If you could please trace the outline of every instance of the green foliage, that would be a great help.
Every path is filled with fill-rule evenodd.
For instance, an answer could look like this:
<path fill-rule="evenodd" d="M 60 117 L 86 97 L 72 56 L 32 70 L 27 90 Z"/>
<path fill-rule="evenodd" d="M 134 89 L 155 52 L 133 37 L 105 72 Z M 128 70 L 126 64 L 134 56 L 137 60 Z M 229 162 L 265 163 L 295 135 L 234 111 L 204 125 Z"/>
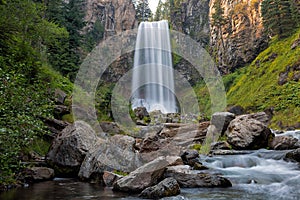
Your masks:
<path fill-rule="evenodd" d="M 290 37 L 283 40 L 281 39 L 274 38 L 269 47 L 264 51 L 253 61 L 251 65 L 247 67 L 243 70 L 228 76 L 235 77 L 227 94 L 228 104 L 239 105 L 251 111 L 262 111 L 269 108 L 274 108 L 275 114 L 272 120 L 272 127 L 276 127 L 280 121 L 285 125 L 292 125 L 299 121 L 300 117 L 299 109 L 300 103 L 299 99 L 300 93 L 300 86 L 299 82 L 292 81 L 295 71 L 291 70 L 287 70 L 287 68 L 293 68 L 293 66 L 299 66 L 300 62 L 299 58 L 300 52 L 299 46 L 295 49 L 291 50 L 291 46 L 294 41 L 299 38 L 300 30 L 298 30 L 297 33 Z M 280 85 L 278 83 L 280 73 L 288 73 L 287 79 L 287 83 Z M 229 79 L 226 76 L 224 79 Z"/>
<path fill-rule="evenodd" d="M 123 172 L 118 170 L 114 170 L 113 173 L 121 176 L 126 176 L 129 174 L 127 172 Z"/>
<path fill-rule="evenodd" d="M 29 146 L 25 148 L 24 152 L 27 153 L 31 153 L 33 152 L 39 155 L 40 156 L 45 156 L 49 150 L 51 143 L 50 142 L 45 140 L 41 137 L 35 137 L 31 142 Z"/>
<path fill-rule="evenodd" d="M 199 152 L 200 154 L 207 155 L 210 153 L 211 148 L 211 144 L 213 141 L 211 138 L 207 137 L 203 143 Z"/>
<path fill-rule="evenodd" d="M 14 183 L 18 172 L 22 168 L 20 154 L 22 152 L 34 151 L 42 155 L 47 151 L 47 143 L 41 139 L 47 130 L 43 122 L 43 119 L 52 117 L 53 105 L 52 98 L 53 96 L 52 91 L 56 88 L 60 88 L 71 94 L 73 85 L 71 83 L 49 67 L 46 63 L 50 54 L 49 47 L 58 45 L 59 41 L 69 36 L 66 29 L 60 27 L 53 22 L 48 21 L 45 17 L 45 8 L 43 4 L 30 0 L 15 0 L 4 3 L 0 2 L 0 184 L 7 183 Z"/>
<path fill-rule="evenodd" d="M 73 81 L 81 63 L 81 52 L 80 50 L 83 45 L 83 36 L 80 31 L 85 27 L 83 5 L 83 0 L 72 0 L 68 1 L 58 0 L 53 1 L 48 1 L 47 4 L 46 15 L 50 21 L 53 21 L 59 24 L 66 29 L 68 33 L 68 37 L 62 38 L 53 44 L 48 47 L 49 56 L 49 60 L 54 69 L 58 70 L 60 72 L 65 76 L 69 77 Z"/>
<path fill-rule="evenodd" d="M 62 90 L 68 94 L 70 96 L 73 91 L 73 85 L 69 79 L 65 77 L 64 77 L 57 71 L 56 71 L 51 67 L 44 64 L 44 65 L 39 68 L 38 77 L 38 79 L 44 82 L 48 83 L 49 88 L 58 88 Z"/>
<path fill-rule="evenodd" d="M 156 12 L 154 16 L 154 21 L 165 20 L 169 20 L 170 18 L 170 5 L 169 1 L 166 1 L 164 2 L 160 0 L 158 4 Z"/>
<path fill-rule="evenodd" d="M 89 52 L 103 39 L 104 35 L 104 31 L 105 31 L 103 26 L 100 21 L 101 20 L 96 20 L 92 29 L 86 35 L 84 43 L 85 43 L 84 45 L 88 52 Z"/>
<path fill-rule="evenodd" d="M 100 121 L 112 121 L 111 114 L 111 97 L 114 84 L 106 84 L 102 83 L 104 84 L 99 84 L 99 85 L 96 91 L 95 97 L 96 101 L 96 105 L 95 106 L 98 112 L 97 114 L 99 122 Z"/>
<path fill-rule="evenodd" d="M 217 28 L 217 33 L 221 39 L 222 48 L 225 50 L 225 47 L 223 37 L 223 33 L 222 29 L 224 25 L 228 23 L 228 19 L 224 14 L 224 8 L 222 8 L 221 1 L 222 0 L 216 0 L 213 5 L 212 7 L 214 11 L 212 12 L 211 19 L 211 25 Z M 222 57 L 218 57 L 220 58 L 217 61 L 217 62 L 222 63 Z"/>
<path fill-rule="evenodd" d="M 52 110 L 51 102 L 47 97 L 47 90 L 44 84 L 35 81 L 33 84 L 28 84 L 25 76 L 21 74 L 17 74 L 12 70 L 0 69 L 0 80 L 1 84 L 0 93 L 0 147 L 1 151 L 0 156 L 0 183 L 6 182 L 11 179 L 14 175 L 21 167 L 19 158 L 19 154 L 21 150 L 29 146 L 34 138 L 42 135 L 47 132 L 45 127 L 41 119 L 47 117 L 49 117 Z"/>
<path fill-rule="evenodd" d="M 74 119 L 72 114 L 67 114 L 62 116 L 62 120 L 67 122 L 72 123 L 74 122 Z"/>
<path fill-rule="evenodd" d="M 216 0 L 213 6 L 212 7 L 214 11 L 212 14 L 212 20 L 211 25 L 220 28 L 226 24 L 228 20 L 224 15 L 224 10 L 221 5 L 221 0 Z"/>
<path fill-rule="evenodd" d="M 298 11 L 296 2 L 293 0 L 264 0 L 261 6 L 263 21 L 264 26 L 267 32 L 267 34 L 272 36 L 277 35 L 282 38 L 286 37 L 291 35 L 299 23 L 299 20 L 300 12 Z"/>
<path fill-rule="evenodd" d="M 203 119 L 207 119 L 210 118 L 211 114 L 211 101 L 209 92 L 207 87 L 204 81 L 205 80 L 200 80 L 197 85 L 196 85 L 193 87 L 198 100 L 199 105 L 199 109 L 201 113 L 203 113 L 204 116 L 202 116 Z"/>
<path fill-rule="evenodd" d="M 243 75 L 245 72 L 245 68 L 242 68 L 238 69 L 234 72 L 230 74 L 223 76 L 223 81 L 226 92 L 228 92 L 230 88 L 236 84 L 238 79 L 239 79 L 239 77 Z"/>
<path fill-rule="evenodd" d="M 199 151 L 201 150 L 202 145 L 200 144 L 193 144 L 192 149 Z"/>

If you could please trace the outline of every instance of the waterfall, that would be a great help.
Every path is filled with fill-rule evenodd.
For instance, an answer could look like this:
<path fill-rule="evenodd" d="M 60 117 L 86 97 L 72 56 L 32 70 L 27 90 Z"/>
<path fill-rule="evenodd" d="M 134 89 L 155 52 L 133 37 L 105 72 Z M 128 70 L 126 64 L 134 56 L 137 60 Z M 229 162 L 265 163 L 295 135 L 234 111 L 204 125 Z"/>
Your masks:
<path fill-rule="evenodd" d="M 134 65 L 133 70 L 131 103 L 133 109 L 137 107 L 145 107 L 150 112 L 155 110 L 159 110 L 163 113 L 173 113 L 178 112 L 178 108 L 176 104 L 176 100 L 174 88 L 174 75 L 172 61 L 170 38 L 168 23 L 165 19 L 164 21 L 152 22 L 143 22 L 139 25 L 134 57 Z"/>

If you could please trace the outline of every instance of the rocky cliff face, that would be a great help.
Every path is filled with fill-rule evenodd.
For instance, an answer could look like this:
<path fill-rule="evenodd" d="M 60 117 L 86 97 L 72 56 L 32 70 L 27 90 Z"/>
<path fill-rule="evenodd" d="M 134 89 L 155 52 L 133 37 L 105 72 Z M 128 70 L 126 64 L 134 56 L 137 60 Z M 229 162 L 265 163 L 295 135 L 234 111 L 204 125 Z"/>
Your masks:
<path fill-rule="evenodd" d="M 105 37 L 120 33 L 121 31 L 132 29 L 137 27 L 137 21 L 135 16 L 136 14 L 132 1 L 126 0 L 86 0 L 86 4 L 85 8 L 86 12 L 85 20 L 87 23 L 86 30 L 90 30 L 98 19 L 104 27 L 105 31 L 104 36 Z"/>
<path fill-rule="evenodd" d="M 212 53 L 218 61 L 219 68 L 222 73 L 225 74 L 229 73 L 240 67 L 242 67 L 253 60 L 259 53 L 267 47 L 267 39 L 263 34 L 263 29 L 260 5 L 263 0 L 221 0 L 221 6 L 224 10 L 224 16 L 227 20 L 226 24 L 222 26 L 221 33 L 219 32 L 217 27 L 211 25 L 212 19 L 212 13 L 214 13 L 214 6 L 217 0 L 185 0 L 180 6 L 180 8 L 176 8 L 171 11 L 171 25 L 173 29 L 187 34 L 197 41 L 201 43 L 202 46 L 211 45 Z"/>
<path fill-rule="evenodd" d="M 200 42 L 203 47 L 209 44 L 210 35 L 209 18 L 209 0 L 186 0 L 181 4 L 181 8 L 172 10 L 171 15 L 171 25 L 173 29 L 186 34 L 198 42 Z"/>
<path fill-rule="evenodd" d="M 104 28 L 104 39 L 110 36 L 118 34 L 126 30 L 134 29 L 138 27 L 138 22 L 136 19 L 136 12 L 133 4 L 131 0 L 86 0 L 85 7 L 86 13 L 85 20 L 87 24 L 84 31 L 92 30 L 96 21 L 100 21 Z M 112 65 L 108 67 L 104 73 L 102 78 L 105 82 L 110 83 L 114 83 L 132 67 L 133 63 L 133 53 L 131 53 L 122 56 L 122 57 L 117 59 Z"/>
<path fill-rule="evenodd" d="M 211 45 L 214 52 L 219 61 L 219 68 L 224 73 L 228 73 L 235 70 L 237 68 L 245 66 L 245 64 L 251 62 L 266 46 L 267 38 L 263 36 L 263 29 L 260 5 L 263 0 L 221 0 L 221 5 L 224 10 L 224 16 L 229 20 L 222 28 L 221 35 L 217 27 L 213 26 L 210 27 Z M 210 20 L 212 20 L 212 13 L 214 13 L 213 5 L 215 4 L 217 0 L 210 0 Z"/>

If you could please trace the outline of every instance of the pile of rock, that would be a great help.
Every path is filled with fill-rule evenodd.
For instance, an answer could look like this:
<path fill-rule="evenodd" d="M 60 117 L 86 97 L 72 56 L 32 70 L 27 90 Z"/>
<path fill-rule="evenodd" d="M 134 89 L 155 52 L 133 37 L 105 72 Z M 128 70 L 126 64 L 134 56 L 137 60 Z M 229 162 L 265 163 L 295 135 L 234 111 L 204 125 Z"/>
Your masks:
<path fill-rule="evenodd" d="M 218 150 L 253 150 L 262 148 L 279 149 L 291 149 L 299 147 L 299 140 L 285 136 L 275 136 L 268 127 L 269 117 L 265 112 L 237 116 L 228 112 L 214 113 L 210 122 L 193 123 L 189 124 L 179 123 L 163 123 L 150 126 L 141 126 L 140 130 L 132 136 L 121 134 L 125 133 L 115 123 L 111 124 L 107 122 L 103 126 L 108 127 L 106 131 L 110 133 L 106 139 L 100 139 L 92 128 L 86 122 L 78 121 L 64 129 L 54 140 L 46 158 L 48 164 L 55 169 L 56 174 L 67 176 L 75 176 L 85 181 L 98 182 L 115 190 L 132 193 L 138 193 L 141 197 L 152 198 L 159 198 L 179 194 L 182 187 L 231 187 L 230 181 L 219 175 L 209 173 L 209 169 L 201 163 L 198 151 L 190 149 L 196 144 L 201 144 L 209 137 L 213 138 L 213 141 L 221 137 L 222 141 L 212 143 L 212 154 Z M 299 149 L 286 155 L 286 159 L 298 161 Z"/>
<path fill-rule="evenodd" d="M 132 193 L 140 193 L 141 198 L 142 197 L 154 199 L 164 197 L 178 195 L 180 192 L 180 187 L 231 187 L 232 185 L 229 180 L 220 176 L 206 173 L 200 173 L 196 171 L 193 171 L 189 165 L 182 165 L 184 164 L 181 157 L 172 156 L 168 156 L 164 157 L 162 156 L 146 164 L 132 172 L 129 175 L 119 179 L 113 186 L 114 190 Z"/>

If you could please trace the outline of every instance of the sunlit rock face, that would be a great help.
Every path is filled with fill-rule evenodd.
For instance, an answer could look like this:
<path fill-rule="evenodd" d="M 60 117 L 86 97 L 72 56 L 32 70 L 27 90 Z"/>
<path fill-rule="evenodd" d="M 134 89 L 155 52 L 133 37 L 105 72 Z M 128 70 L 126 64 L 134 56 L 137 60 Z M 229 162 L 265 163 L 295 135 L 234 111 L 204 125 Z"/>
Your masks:
<path fill-rule="evenodd" d="M 85 21 L 88 23 L 84 30 L 91 30 L 98 19 L 104 27 L 105 32 L 103 37 L 106 37 L 120 33 L 123 31 L 132 29 L 137 27 L 136 14 L 132 1 L 124 0 L 86 0 L 85 8 L 86 12 Z"/>
<path fill-rule="evenodd" d="M 221 5 L 224 10 L 224 16 L 229 20 L 223 27 L 222 25 L 221 34 L 217 26 L 210 26 L 210 33 L 211 36 L 210 41 L 212 48 L 215 49 L 215 54 L 219 61 L 219 68 L 224 73 L 228 73 L 233 71 L 237 68 L 242 67 L 247 63 L 251 62 L 266 46 L 267 38 L 263 34 L 263 29 L 260 4 L 263 0 L 221 0 Z M 212 15 L 214 12 L 213 6 L 218 0 L 210 0 L 210 9 L 209 13 L 210 17 L 210 21 L 212 21 Z"/>

